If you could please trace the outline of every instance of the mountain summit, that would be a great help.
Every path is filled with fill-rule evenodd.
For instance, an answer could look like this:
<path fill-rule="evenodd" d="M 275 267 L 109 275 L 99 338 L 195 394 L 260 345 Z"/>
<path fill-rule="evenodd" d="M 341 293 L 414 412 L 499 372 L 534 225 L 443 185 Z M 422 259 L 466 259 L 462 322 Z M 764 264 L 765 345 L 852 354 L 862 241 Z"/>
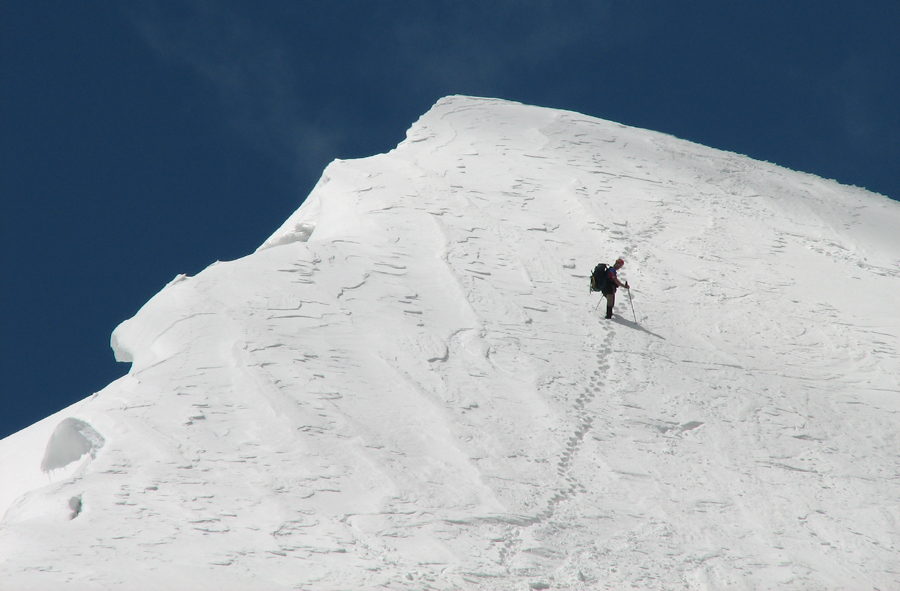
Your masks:
<path fill-rule="evenodd" d="M 896 588 L 900 583 L 900 489 L 897 458 L 900 428 L 900 204 L 879 195 L 655 133 L 573 113 L 456 95 L 441 100 L 408 131 L 406 140 L 388 154 L 332 163 L 302 206 L 253 255 L 213 265 L 194 277 L 178 276 L 111 335 L 116 359 L 132 364 L 128 374 L 92 396 L 0 442 L 0 587 L 7 589 L 599 589 Z M 622 257 L 632 294 L 620 289 L 614 319 L 606 320 L 588 283 L 593 266 Z"/>

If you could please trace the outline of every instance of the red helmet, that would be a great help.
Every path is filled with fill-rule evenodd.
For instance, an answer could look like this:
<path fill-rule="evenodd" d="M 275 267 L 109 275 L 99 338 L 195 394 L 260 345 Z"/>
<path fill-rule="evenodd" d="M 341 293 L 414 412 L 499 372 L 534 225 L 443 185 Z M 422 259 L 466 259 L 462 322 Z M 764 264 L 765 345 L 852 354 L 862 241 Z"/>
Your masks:
<path fill-rule="evenodd" d="M 615 263 L 616 265 L 623 266 L 625 263 L 623 259 L 619 258 L 615 261 Z"/>

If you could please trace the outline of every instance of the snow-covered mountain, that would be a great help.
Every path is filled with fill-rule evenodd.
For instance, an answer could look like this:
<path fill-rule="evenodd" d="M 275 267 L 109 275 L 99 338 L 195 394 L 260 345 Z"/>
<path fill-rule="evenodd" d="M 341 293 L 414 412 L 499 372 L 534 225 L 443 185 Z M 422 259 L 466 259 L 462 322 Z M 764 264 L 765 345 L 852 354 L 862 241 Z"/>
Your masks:
<path fill-rule="evenodd" d="M 407 139 L 389 154 L 331 164 L 308 199 L 258 251 L 240 260 L 215 264 L 194 277 L 178 276 L 112 335 L 113 350 L 132 370 L 100 392 L 0 442 L 0 588 L 14 590 L 95 589 L 318 589 L 838 589 L 900 588 L 900 204 L 879 195 L 655 133 L 572 113 L 486 99 L 444 98 L 409 130 Z M 622 258 L 634 301 L 620 289 L 615 319 L 605 320 L 587 281 L 594 264 Z"/>

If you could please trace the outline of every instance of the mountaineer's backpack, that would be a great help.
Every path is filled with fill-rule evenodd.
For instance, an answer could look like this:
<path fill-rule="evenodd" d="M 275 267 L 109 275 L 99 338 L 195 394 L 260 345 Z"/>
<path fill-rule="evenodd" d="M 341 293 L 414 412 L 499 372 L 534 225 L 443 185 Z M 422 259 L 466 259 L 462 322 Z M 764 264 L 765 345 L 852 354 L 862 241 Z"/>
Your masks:
<path fill-rule="evenodd" d="M 598 291 L 602 291 L 606 284 L 607 278 L 607 272 L 608 267 L 606 264 L 600 263 L 595 268 L 591 276 L 590 292 Z"/>

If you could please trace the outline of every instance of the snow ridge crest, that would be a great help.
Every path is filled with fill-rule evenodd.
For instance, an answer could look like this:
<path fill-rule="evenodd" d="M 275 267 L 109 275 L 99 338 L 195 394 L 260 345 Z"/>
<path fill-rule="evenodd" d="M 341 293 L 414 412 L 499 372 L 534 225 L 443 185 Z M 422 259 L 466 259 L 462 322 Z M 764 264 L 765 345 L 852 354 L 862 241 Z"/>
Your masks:
<path fill-rule="evenodd" d="M 668 136 L 574 113 L 455 95 L 441 100 L 415 123 L 396 150 L 369 158 L 331 163 L 306 201 L 255 253 L 173 281 L 112 334 L 117 359 L 132 363 L 129 374 L 71 409 L 0 442 L 0 463 L 19 478 L 1 480 L 0 588 L 61 589 L 77 578 L 100 588 L 266 588 L 572 588 L 727 588 L 741 580 L 749 588 L 897 587 L 900 486 L 895 479 L 900 363 L 900 242 L 900 206 L 880 196 Z M 619 291 L 614 319 L 605 321 L 587 281 L 594 264 L 622 257 L 632 291 Z M 836 289 L 822 284 L 825 278 L 849 278 Z"/>

